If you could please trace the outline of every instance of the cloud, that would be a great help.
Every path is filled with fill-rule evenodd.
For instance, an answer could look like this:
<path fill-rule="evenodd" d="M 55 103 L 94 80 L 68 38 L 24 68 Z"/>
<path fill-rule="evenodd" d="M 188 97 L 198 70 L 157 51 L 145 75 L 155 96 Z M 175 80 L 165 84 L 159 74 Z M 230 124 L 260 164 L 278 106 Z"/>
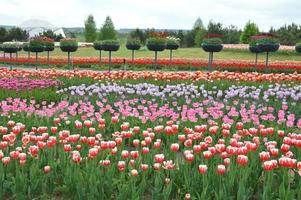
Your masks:
<path fill-rule="evenodd" d="M 35 17 L 46 19 L 56 26 L 70 27 L 79 26 L 83 26 L 85 18 L 90 14 L 94 15 L 98 27 L 100 27 L 107 15 L 111 16 L 115 24 L 116 28 L 137 28 L 135 27 L 146 28 L 150 27 L 159 28 L 190 29 L 197 17 L 201 17 L 206 25 L 210 19 L 216 22 L 221 22 L 226 26 L 233 24 L 241 29 L 249 19 L 257 23 L 261 30 L 268 30 L 271 26 L 278 27 L 286 23 L 296 23 L 301 24 L 301 15 L 299 14 L 301 9 L 301 0 L 211 0 L 199 1 L 201 0 L 111 0 L 25 0 L 0 0 L 0 24 L 15 25 L 21 24 L 24 20 Z"/>

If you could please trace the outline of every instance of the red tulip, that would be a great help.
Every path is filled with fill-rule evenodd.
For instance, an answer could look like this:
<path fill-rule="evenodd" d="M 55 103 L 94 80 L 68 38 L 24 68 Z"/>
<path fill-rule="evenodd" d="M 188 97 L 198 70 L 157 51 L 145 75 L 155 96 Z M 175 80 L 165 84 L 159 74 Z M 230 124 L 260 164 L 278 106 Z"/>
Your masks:
<path fill-rule="evenodd" d="M 156 154 L 154 157 L 155 162 L 159 163 L 163 163 L 165 156 L 164 158 L 164 154 Z"/>
<path fill-rule="evenodd" d="M 177 143 L 173 143 L 172 145 L 171 143 L 170 150 L 174 152 L 178 152 L 179 148 L 179 144 Z"/>
<path fill-rule="evenodd" d="M 47 165 L 46 167 L 45 165 L 43 170 L 45 174 L 49 173 L 51 171 L 51 167 Z"/>
<path fill-rule="evenodd" d="M 141 164 L 140 166 L 142 171 L 147 171 L 149 166 L 146 164 Z"/>
<path fill-rule="evenodd" d="M 224 174 L 226 170 L 226 167 L 223 165 L 218 165 L 217 168 L 217 173 L 220 174 Z"/>
<path fill-rule="evenodd" d="M 238 155 L 237 160 L 236 159 L 237 164 L 243 166 L 247 165 L 248 161 L 248 157 L 244 155 Z"/>
<path fill-rule="evenodd" d="M 138 171 L 136 169 L 132 169 L 131 171 L 131 175 L 135 177 L 138 176 Z"/>
<path fill-rule="evenodd" d="M 205 174 L 206 173 L 208 169 L 207 165 L 199 165 L 198 168 L 200 174 Z"/>
<path fill-rule="evenodd" d="M 1 160 L 4 165 L 8 165 L 9 164 L 11 160 L 10 157 L 3 157 Z"/>

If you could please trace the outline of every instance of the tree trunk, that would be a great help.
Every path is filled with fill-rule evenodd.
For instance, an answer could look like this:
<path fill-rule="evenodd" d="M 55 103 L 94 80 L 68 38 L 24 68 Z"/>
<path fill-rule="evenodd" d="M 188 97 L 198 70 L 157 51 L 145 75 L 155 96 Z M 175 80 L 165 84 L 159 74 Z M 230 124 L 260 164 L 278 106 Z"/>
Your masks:
<path fill-rule="evenodd" d="M 111 72 L 111 51 L 109 51 L 109 72 Z"/>
<path fill-rule="evenodd" d="M 266 59 L 265 72 L 268 72 L 268 64 L 269 56 L 269 52 L 266 52 Z"/>
<path fill-rule="evenodd" d="M 36 52 L 36 71 L 38 68 L 38 52 Z"/>
<path fill-rule="evenodd" d="M 50 52 L 48 50 L 47 52 L 47 63 L 49 66 L 49 59 L 50 55 L 49 57 Z"/>
<path fill-rule="evenodd" d="M 10 53 L 10 70 L 12 70 L 12 53 Z"/>
<path fill-rule="evenodd" d="M 134 60 L 134 50 L 132 50 L 132 63 Z"/>
<path fill-rule="evenodd" d="M 155 51 L 155 71 L 157 71 L 157 51 Z"/>

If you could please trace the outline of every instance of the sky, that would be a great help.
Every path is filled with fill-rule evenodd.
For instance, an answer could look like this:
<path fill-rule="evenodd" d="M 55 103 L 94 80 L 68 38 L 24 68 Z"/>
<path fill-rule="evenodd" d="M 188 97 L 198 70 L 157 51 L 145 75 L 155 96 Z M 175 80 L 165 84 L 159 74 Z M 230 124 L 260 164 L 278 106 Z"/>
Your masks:
<path fill-rule="evenodd" d="M 111 15 L 116 29 L 125 28 L 150 28 L 173 29 L 191 29 L 196 19 L 200 17 L 206 26 L 211 19 L 215 22 L 220 22 L 225 26 L 234 25 L 241 29 L 248 20 L 255 22 L 262 31 L 268 31 L 272 25 L 276 28 L 286 24 L 296 23 L 301 25 L 301 0 L 0 0 L 0 25 L 20 25 L 24 20 L 36 18 L 46 20 L 58 27 L 83 27 L 85 20 L 89 14 L 93 14 L 98 28 L 102 25 L 107 15 Z"/>

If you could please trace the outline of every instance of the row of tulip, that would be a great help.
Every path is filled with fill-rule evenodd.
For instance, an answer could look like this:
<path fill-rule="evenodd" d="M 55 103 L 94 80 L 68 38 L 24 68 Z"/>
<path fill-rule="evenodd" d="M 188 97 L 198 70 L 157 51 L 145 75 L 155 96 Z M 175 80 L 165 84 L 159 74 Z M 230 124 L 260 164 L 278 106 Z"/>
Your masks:
<path fill-rule="evenodd" d="M 300 74 L 272 74 L 225 72 L 112 72 L 47 70 L 9 70 L 3 67 L 0 71 L 0 86 L 0 94 L 15 91 L 17 95 L 23 92 L 28 92 L 27 98 L 1 98 L 0 106 L 0 198 L 31 199 L 67 198 L 72 199 L 251 199 L 300 199 L 301 173 L 301 95 Z M 43 95 L 43 90 L 57 97 L 53 99 Z M 20 85 L 15 87 L 8 83 L 13 83 Z"/>
<path fill-rule="evenodd" d="M 301 159 L 300 155 L 301 141 L 301 134 L 270 127 L 260 124 L 254 127 L 241 122 L 219 124 L 217 121 L 210 120 L 206 123 L 184 127 L 171 121 L 153 126 L 136 126 L 115 116 L 109 119 L 99 118 L 93 121 L 87 120 L 65 120 L 61 118 L 54 118 L 52 122 L 43 124 L 43 120 L 37 119 L 29 124 L 28 117 L 20 117 L 18 122 L 5 118 L 1 118 L 1 125 L 0 158 L 2 162 L 0 166 L 1 176 L 1 190 L 0 194 L 3 198 L 8 196 L 18 198 L 35 198 L 42 195 L 46 198 L 54 194 L 60 197 L 83 199 L 144 199 L 150 196 L 154 199 L 222 199 L 226 197 L 230 199 L 301 199 L 300 187 Z"/>
<path fill-rule="evenodd" d="M 264 62 L 256 63 L 249 61 L 237 61 L 217 60 L 211 65 L 217 69 L 224 68 L 243 69 L 247 69 L 262 70 L 266 67 Z M 174 59 L 171 61 L 167 59 L 158 59 L 156 65 L 167 66 L 186 66 L 190 67 L 206 68 L 208 64 L 208 61 L 204 60 L 176 59 Z M 133 60 L 126 59 L 122 58 L 116 58 L 111 60 L 111 63 L 115 65 L 121 65 L 125 64 L 138 66 L 145 65 L 153 65 L 155 60 L 147 58 L 140 58 Z M 280 62 L 269 63 L 269 69 L 280 70 L 288 70 L 301 71 L 301 62 L 294 61 L 290 61 Z M 5 63 L 21 64 L 32 65 L 36 64 L 36 60 L 34 59 L 23 57 L 18 57 L 18 59 L 2 58 L 4 57 L 0 58 L 0 62 Z M 73 65 L 79 65 L 77 66 L 86 65 L 99 65 L 99 58 L 90 58 L 74 57 L 72 60 Z M 46 58 L 39 59 L 39 65 L 49 65 L 47 64 L 56 65 L 64 65 L 68 64 L 68 60 L 61 57 L 55 57 L 49 60 Z M 110 61 L 107 59 L 102 59 L 102 64 L 105 65 L 110 64 Z"/>
<path fill-rule="evenodd" d="M 254 72 L 230 72 L 226 71 L 220 72 L 221 71 L 207 72 L 200 71 L 198 72 L 162 72 L 142 71 L 138 72 L 126 71 L 114 71 L 110 73 L 104 72 L 100 72 L 89 70 L 75 70 L 71 71 L 51 69 L 41 70 L 30 70 L 16 69 L 10 70 L 7 68 L 0 68 L 0 77 L 14 77 L 18 78 L 33 77 L 43 78 L 47 79 L 52 78 L 52 79 L 59 78 L 91 78 L 95 80 L 160 80 L 165 81 L 180 80 L 199 81 L 203 80 L 208 81 L 216 81 L 221 80 L 238 81 L 261 82 L 280 82 L 284 81 L 291 82 L 301 82 L 301 74 L 295 73 L 288 74 L 278 73 L 273 73 L 265 74 Z"/>
<path fill-rule="evenodd" d="M 38 89 L 36 88 L 42 89 L 49 88 L 57 86 L 62 83 L 60 81 L 43 79 L 33 79 L 25 78 L 27 79 L 9 78 L 0 78 L 0 89 L 11 90 L 21 91 L 22 90 L 29 90 Z"/>
<path fill-rule="evenodd" d="M 199 85 L 193 84 L 186 84 L 182 83 L 161 85 L 157 85 L 150 83 L 141 83 L 133 84 L 129 83 L 125 84 L 111 83 L 104 82 L 106 83 L 95 83 L 91 85 L 87 85 L 85 84 L 69 86 L 61 89 L 56 92 L 58 94 L 67 94 L 73 96 L 81 96 L 85 97 L 90 96 L 96 96 L 100 98 L 106 97 L 112 95 L 116 95 L 122 99 L 126 99 L 130 96 L 149 97 L 157 97 L 163 100 L 174 100 L 182 97 L 190 101 L 198 101 L 203 98 L 210 100 L 224 99 L 225 100 L 235 99 L 263 101 L 267 102 L 270 101 L 280 100 L 283 102 L 297 102 L 301 101 L 301 85 L 297 84 L 272 84 L 267 86 L 259 85 L 254 85 L 250 86 L 244 85 L 231 85 L 228 87 L 221 88 L 216 86 L 209 88 L 204 84 Z"/>

